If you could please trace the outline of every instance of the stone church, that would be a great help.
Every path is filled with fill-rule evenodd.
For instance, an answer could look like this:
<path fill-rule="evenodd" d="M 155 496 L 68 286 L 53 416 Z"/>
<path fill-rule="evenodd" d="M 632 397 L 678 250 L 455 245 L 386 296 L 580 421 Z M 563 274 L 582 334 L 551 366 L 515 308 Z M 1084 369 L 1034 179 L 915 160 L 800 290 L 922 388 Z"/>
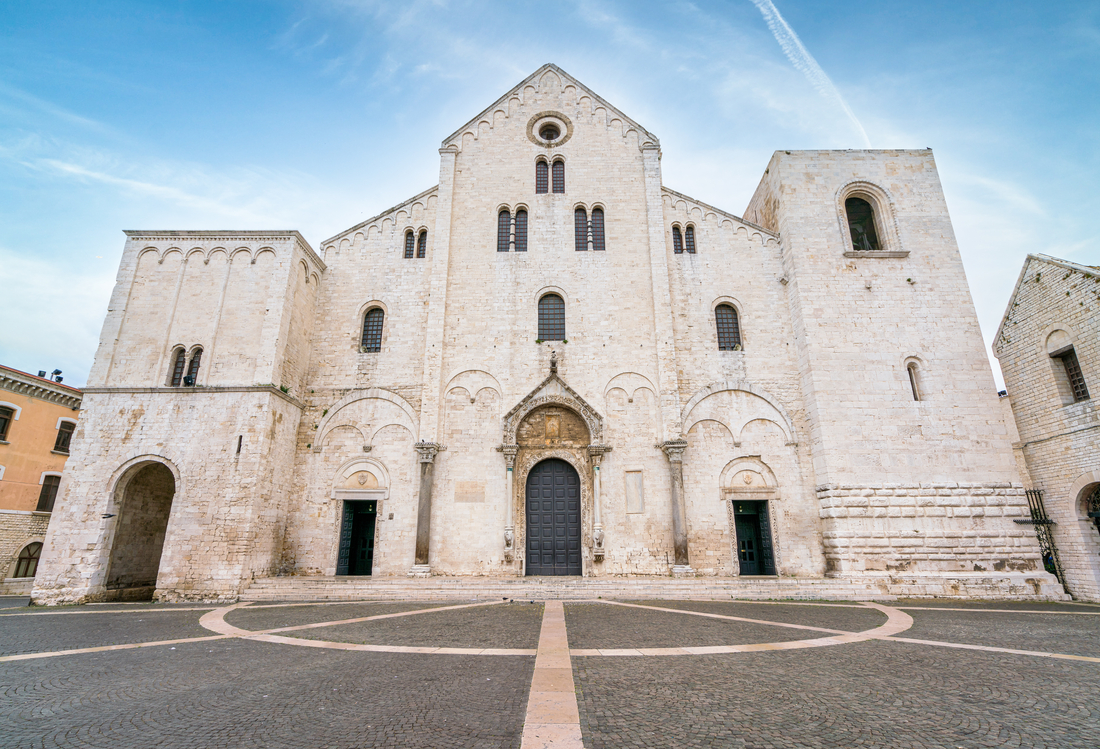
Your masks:
<path fill-rule="evenodd" d="M 129 231 L 33 595 L 43 603 L 121 598 L 233 599 L 256 578 L 272 576 L 762 576 L 879 579 L 882 591 L 980 595 L 1062 595 L 1043 567 L 1033 529 L 1013 522 L 1029 513 L 932 153 L 928 150 L 776 151 L 742 217 L 664 186 L 659 138 L 565 72 L 546 64 L 441 142 L 438 184 L 314 247 L 297 231 Z"/>

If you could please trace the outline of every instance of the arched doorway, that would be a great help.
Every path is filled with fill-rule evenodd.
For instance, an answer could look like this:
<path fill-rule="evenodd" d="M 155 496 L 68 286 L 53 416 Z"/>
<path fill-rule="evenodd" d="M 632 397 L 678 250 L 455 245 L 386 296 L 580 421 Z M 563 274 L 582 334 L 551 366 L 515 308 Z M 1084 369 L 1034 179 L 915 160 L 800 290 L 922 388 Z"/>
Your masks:
<path fill-rule="evenodd" d="M 116 591 L 112 597 L 134 600 L 151 599 L 154 594 L 171 506 L 175 491 L 175 479 L 170 469 L 162 463 L 152 462 L 138 469 L 125 485 L 119 507 L 111 553 L 106 587 L 109 592 Z"/>
<path fill-rule="evenodd" d="M 559 459 L 548 459 L 537 464 L 528 474 L 525 493 L 526 519 L 526 575 L 581 575 L 581 494 L 579 477 L 575 469 L 566 461 Z"/>

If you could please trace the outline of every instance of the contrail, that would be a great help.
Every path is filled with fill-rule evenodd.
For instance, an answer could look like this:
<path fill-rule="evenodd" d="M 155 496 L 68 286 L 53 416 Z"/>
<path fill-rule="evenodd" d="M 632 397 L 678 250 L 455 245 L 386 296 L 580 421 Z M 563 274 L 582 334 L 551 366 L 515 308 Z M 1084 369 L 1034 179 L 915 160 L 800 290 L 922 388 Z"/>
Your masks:
<path fill-rule="evenodd" d="M 871 143 L 863 127 L 831 80 L 804 46 L 797 35 L 781 15 L 771 0 L 752 0 L 763 16 L 769 28 L 784 52 L 795 68 L 804 74 L 811 83 L 824 97 L 835 100 L 843 109 L 859 133 L 866 148 L 871 148 Z"/>

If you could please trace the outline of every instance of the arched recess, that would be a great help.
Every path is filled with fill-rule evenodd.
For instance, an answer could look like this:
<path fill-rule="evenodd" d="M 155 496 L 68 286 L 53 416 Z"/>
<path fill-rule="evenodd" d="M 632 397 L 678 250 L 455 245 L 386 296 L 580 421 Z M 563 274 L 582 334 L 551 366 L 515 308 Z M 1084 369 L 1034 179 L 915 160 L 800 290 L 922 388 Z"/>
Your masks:
<path fill-rule="evenodd" d="M 375 568 L 375 556 L 377 519 L 383 516 L 385 500 L 389 497 L 389 473 L 381 461 L 370 458 L 356 458 L 343 463 L 333 476 L 331 496 L 337 503 L 336 517 L 340 526 L 336 530 L 335 566 L 337 575 L 371 575 Z"/>
<path fill-rule="evenodd" d="M 396 420 L 390 420 L 386 423 L 398 423 L 410 430 L 414 437 L 418 432 L 418 421 L 415 410 L 405 399 L 393 392 L 379 388 L 369 388 L 369 389 L 353 391 L 329 408 L 328 412 L 321 420 L 318 426 L 316 439 L 313 443 L 313 452 L 319 452 L 330 428 L 346 423 L 346 414 L 340 414 L 347 407 L 360 401 L 374 399 L 392 404 Z"/>
<path fill-rule="evenodd" d="M 777 479 L 772 469 L 757 456 L 743 456 L 730 461 L 722 470 L 719 482 L 722 499 L 725 504 L 729 527 L 733 568 L 740 575 L 774 575 L 780 567 L 780 550 L 776 522 L 779 516 L 776 504 L 781 498 Z"/>
<path fill-rule="evenodd" d="M 517 445 L 517 431 L 520 425 L 532 412 L 541 407 L 549 405 L 558 405 L 576 413 L 584 422 L 587 427 L 592 445 L 602 443 L 604 428 L 604 418 L 555 375 L 551 375 L 542 385 L 505 415 L 503 423 L 503 445 Z M 559 388 L 547 387 L 558 384 Z M 551 383 L 551 379 L 557 382 Z"/>
<path fill-rule="evenodd" d="M 725 381 L 711 384 L 698 391 L 688 402 L 682 411 L 682 425 L 685 434 L 700 420 L 711 419 L 725 423 L 735 438 L 735 444 L 740 445 L 740 435 L 747 424 L 757 419 L 774 422 L 783 433 L 788 445 L 795 443 L 793 423 L 783 407 L 769 394 L 755 387 L 747 381 Z"/>
<path fill-rule="evenodd" d="M 604 389 L 605 407 L 608 401 L 608 396 L 611 390 L 618 388 L 623 390 L 628 400 L 632 400 L 636 391 L 641 388 L 647 388 L 656 394 L 656 388 L 651 379 L 639 373 L 630 371 L 619 373 L 610 379 Z"/>
<path fill-rule="evenodd" d="M 444 395 L 453 388 L 462 387 L 470 394 L 472 400 L 476 399 L 476 394 L 483 389 L 488 388 L 495 390 L 498 396 L 502 396 L 503 390 L 497 378 L 483 370 L 465 370 L 457 373 L 450 378 L 443 390 Z"/>
<path fill-rule="evenodd" d="M 130 462 L 119 474 L 112 491 L 109 514 L 113 515 L 105 584 L 109 597 L 131 600 L 147 600 L 153 597 L 163 555 L 173 503 L 179 491 L 178 468 L 160 456 L 143 456 Z"/>

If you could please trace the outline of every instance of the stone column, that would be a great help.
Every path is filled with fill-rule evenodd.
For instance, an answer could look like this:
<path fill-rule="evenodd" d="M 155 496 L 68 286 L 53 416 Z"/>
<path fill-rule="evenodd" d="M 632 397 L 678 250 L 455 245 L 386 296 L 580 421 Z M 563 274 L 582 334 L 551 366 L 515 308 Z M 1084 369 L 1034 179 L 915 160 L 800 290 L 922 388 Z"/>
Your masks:
<path fill-rule="evenodd" d="M 611 450 L 607 445 L 589 445 L 588 452 L 593 464 L 593 556 L 596 561 L 602 561 L 605 555 L 605 536 L 603 528 L 601 513 L 601 482 L 600 467 L 602 455 Z"/>
<path fill-rule="evenodd" d="M 673 577 L 693 576 L 694 572 L 689 563 L 687 530 L 686 523 L 686 512 L 683 483 L 682 457 L 688 443 L 683 440 L 668 440 L 659 445 L 669 459 L 670 465 L 675 563 L 673 570 Z"/>
<path fill-rule="evenodd" d="M 419 500 L 418 507 L 416 540 L 414 565 L 407 574 L 411 577 L 430 577 L 429 552 L 431 509 L 431 499 L 434 469 L 434 461 L 437 453 L 446 449 L 442 445 L 432 442 L 419 442 L 414 445 L 419 457 L 420 467 Z"/>
<path fill-rule="evenodd" d="M 506 462 L 506 508 L 504 534 L 504 557 L 507 562 L 512 562 L 514 558 L 514 544 L 515 538 L 513 513 L 514 497 L 514 470 L 515 462 L 518 451 L 518 445 L 501 445 L 499 449 L 504 455 Z"/>

